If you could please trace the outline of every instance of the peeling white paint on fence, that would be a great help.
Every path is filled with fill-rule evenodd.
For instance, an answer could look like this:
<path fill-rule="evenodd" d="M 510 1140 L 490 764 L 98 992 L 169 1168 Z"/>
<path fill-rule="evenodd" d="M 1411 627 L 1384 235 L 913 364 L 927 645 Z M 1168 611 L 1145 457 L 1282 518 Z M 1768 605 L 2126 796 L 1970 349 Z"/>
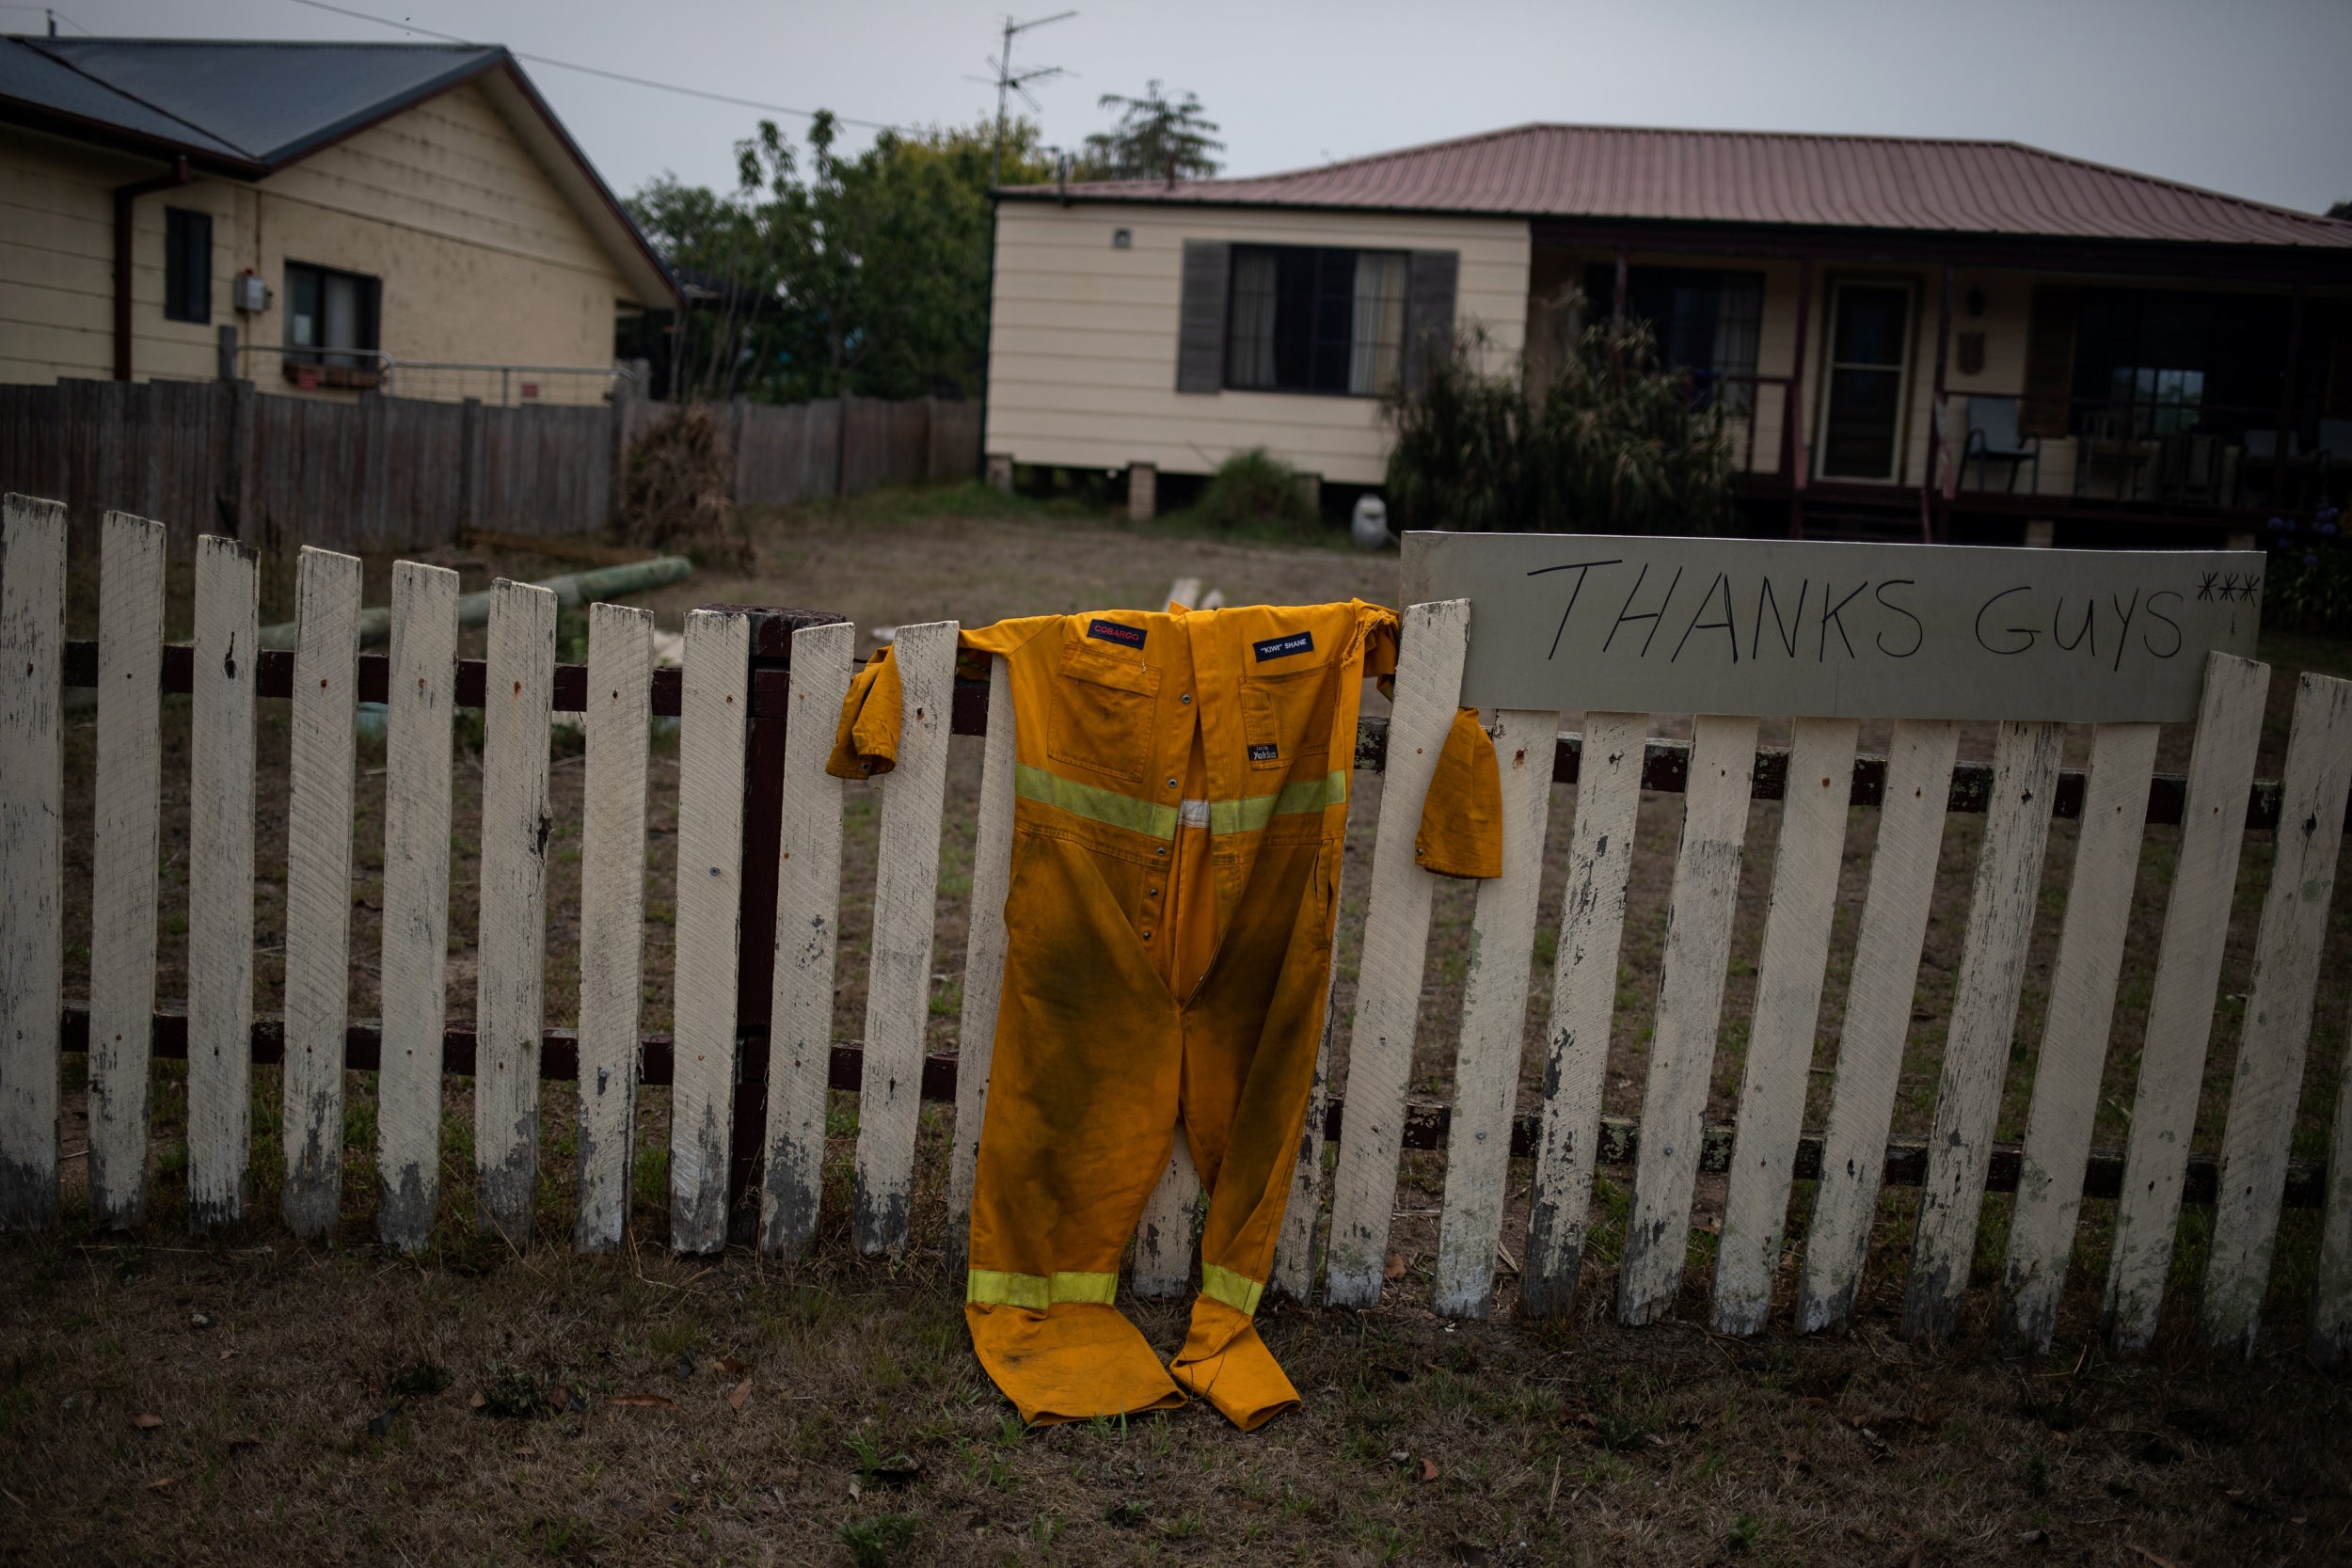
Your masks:
<path fill-rule="evenodd" d="M 852 1225 L 854 1245 L 866 1255 L 902 1253 L 909 1239 L 920 1088 L 930 990 L 935 907 L 958 624 L 951 621 L 899 627 L 892 649 L 901 681 L 902 705 L 898 766 L 881 781 L 880 845 L 866 1020 Z"/>
<path fill-rule="evenodd" d="M 381 1050 L 378 1086 L 378 1235 L 385 1244 L 414 1252 L 429 1242 L 437 1212 L 446 998 L 453 689 L 459 575 L 445 568 L 401 561 L 393 568 L 387 704 L 381 967 Z"/>
<path fill-rule="evenodd" d="M 627 1230 L 632 1187 L 640 1053 L 650 704 L 654 617 L 643 610 L 600 603 L 590 606 L 581 850 L 577 1245 L 585 1252 L 606 1251 L 620 1246 Z"/>
<path fill-rule="evenodd" d="M 1491 1307 L 1497 1247 L 1501 1242 L 1513 1120 L 1526 1024 L 1526 1007 L 1559 716 L 1557 712 L 1509 709 L 1497 712 L 1491 732 L 1500 772 L 1502 875 L 1478 885 L 1457 1053 L 1433 1306 L 1442 1315 L 1484 1320 Z"/>
<path fill-rule="evenodd" d="M 547 846 L 553 827 L 548 801 L 548 738 L 558 602 L 548 590 L 500 578 L 494 585 L 487 636 L 484 721 L 475 1124 L 478 1225 L 519 1246 L 531 1234 L 538 1169 L 539 1062 L 543 1028 Z"/>
<path fill-rule="evenodd" d="M 1562 1316 L 1574 1301 L 1597 1164 L 1599 1121 L 1648 726 L 1647 715 L 1588 712 L 1582 736 L 1576 804 L 1549 1008 L 1543 1108 L 1521 1282 L 1521 1311 L 1530 1316 Z"/>
<path fill-rule="evenodd" d="M 1470 616 L 1470 602 L 1458 599 L 1411 606 L 1402 618 L 1378 826 L 1372 854 L 1371 889 L 1350 1044 L 1340 1155 L 1335 1179 L 1324 1297 L 1329 1305 L 1357 1307 L 1376 1306 L 1383 1285 L 1435 879 L 1414 860 L 1418 819 L 1455 714 Z"/>
<path fill-rule="evenodd" d="M 799 1258 L 814 1237 L 819 1214 L 829 1098 L 832 1027 L 838 934 L 843 832 L 843 782 L 825 771 L 840 709 L 852 677 L 858 633 L 853 624 L 800 626 L 791 636 L 789 700 L 782 783 L 783 794 L 761 1221 L 762 1250 L 787 1259 Z"/>
<path fill-rule="evenodd" d="M 1858 723 L 1852 720 L 1806 719 L 1793 724 L 1772 887 L 1766 920 L 1740 1100 L 1733 1165 L 1728 1177 L 1713 1290 L 1713 1323 L 1719 1334 L 1754 1335 L 1767 1324 L 1777 1271 L 1814 1048 L 1846 837 Z"/>
<path fill-rule="evenodd" d="M 1903 721 L 1894 727 L 1877 838 L 1841 1032 L 1822 1160 L 1802 1276 L 1797 1326 L 1807 1333 L 1848 1322 L 1860 1281 L 1883 1176 L 1883 1154 L 1908 1033 L 1957 749 L 1958 725 L 1948 721 Z"/>
<path fill-rule="evenodd" d="M 2257 937 L 2255 963 L 2223 1134 L 2211 1251 L 2205 1272 L 2200 1323 L 2208 1341 L 2253 1354 L 2269 1276 L 2290 1148 L 2311 1037 L 2311 1023 L 2352 773 L 2352 682 L 2306 673 L 2299 679 L 2282 783 L 2276 855 Z"/>
<path fill-rule="evenodd" d="M 1947 1341 L 1956 1330 L 1976 1245 L 1986 1170 L 2010 1052 L 2044 861 L 2064 732 L 2057 722 L 2003 722 L 1996 732 L 1994 776 L 1943 1061 L 1901 1327 L 1905 1338 Z"/>
<path fill-rule="evenodd" d="M 1619 1281 L 1618 1316 L 1629 1324 L 1652 1322 L 1671 1308 L 1682 1279 L 1704 1117 L 1721 1021 L 1721 1006 L 1737 904 L 1758 726 L 1756 719 L 1700 715 L 1694 724 L 1683 828 L 1673 885 L 1644 1105 L 1644 1127 Z"/>
<path fill-rule="evenodd" d="M 196 550 L 190 745 L 187 1132 L 190 1216 L 197 1229 L 236 1222 L 245 1216 L 250 1144 L 250 1030 L 253 1014 L 255 801 L 259 578 L 256 552 L 232 538 L 200 536 Z"/>
<path fill-rule="evenodd" d="M 2200 1098 L 2244 833 L 2244 806 L 2252 781 L 2270 676 L 2268 665 L 2217 653 L 2209 657 L 2193 746 L 2170 893 L 2151 995 L 2104 1302 L 2106 1333 L 2118 1349 L 2142 1349 L 2153 1336 L 2171 1262 L 2193 1125 Z"/>
<path fill-rule="evenodd" d="M 151 1032 L 155 990 L 157 869 L 161 775 L 160 676 L 164 610 L 166 530 L 163 524 L 111 511 L 103 517 L 100 588 L 99 711 L 96 740 L 88 1085 L 88 1193 L 92 1218 L 103 1225 L 128 1227 L 143 1218 L 148 1170 Z"/>
<path fill-rule="evenodd" d="M 957 1096 L 947 1174 L 946 1247 L 950 1269 L 962 1267 L 968 1259 L 970 1212 L 1009 938 L 1006 917 L 1015 812 L 1016 712 L 1009 689 L 1009 668 L 1004 657 L 990 657 L 988 732 L 983 741 L 982 780 L 977 817 L 961 1009 L 959 1028 Z"/>
<path fill-rule="evenodd" d="M 9 493 L 0 504 L 0 1228 L 26 1230 L 47 1227 L 56 1219 L 63 956 L 62 830 L 63 743 L 61 690 L 68 527 L 65 505 Z"/>
<path fill-rule="evenodd" d="M 1318 1050 L 1286 1205 L 1268 1285 L 1269 1289 L 1303 1303 L 1310 1299 L 1317 1263 L 1316 1240 L 1321 1222 L 1326 1124 L 1328 1113 L 1328 1075 L 1337 1019 L 1334 1004 L 1338 974 L 1336 964 L 1324 999 Z"/>
<path fill-rule="evenodd" d="M 751 619 L 743 612 L 693 610 L 686 617 L 682 684 L 675 961 L 675 1038 L 670 1173 L 672 1247 L 682 1252 L 715 1252 L 725 1246 L 737 1038 L 744 762 L 750 693 Z"/>
<path fill-rule="evenodd" d="M 343 1158 L 344 1054 L 347 1019 L 358 641 L 362 569 L 356 556 L 305 547 L 297 562 L 297 631 L 292 707 L 287 873 L 283 1110 L 285 1222 L 299 1238 L 311 1239 L 331 1233 L 339 1212 Z"/>
<path fill-rule="evenodd" d="M 1154 1299 L 1184 1295 L 1190 1288 L 1200 1227 L 1202 1185 L 1184 1126 L 1176 1125 L 1168 1162 L 1146 1203 L 1136 1230 L 1132 1287 L 1136 1295 Z"/>
<path fill-rule="evenodd" d="M 2130 916 L 2159 731 L 2154 724 L 2121 723 L 2095 728 L 2074 863 L 2033 1085 L 2033 1094 L 2007 1250 L 1999 1313 L 2007 1332 L 2039 1351 L 2050 1345 L 2074 1240 Z"/>

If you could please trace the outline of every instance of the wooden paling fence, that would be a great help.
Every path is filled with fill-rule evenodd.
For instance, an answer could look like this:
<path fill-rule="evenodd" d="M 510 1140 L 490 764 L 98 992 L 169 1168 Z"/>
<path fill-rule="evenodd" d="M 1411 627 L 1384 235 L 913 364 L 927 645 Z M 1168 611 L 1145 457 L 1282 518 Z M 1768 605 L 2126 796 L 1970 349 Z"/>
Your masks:
<path fill-rule="evenodd" d="M 216 531 L 281 552 L 305 544 L 348 551 L 421 549 L 451 542 L 466 528 L 543 536 L 589 532 L 611 522 L 623 489 L 632 442 L 671 408 L 625 396 L 610 404 L 499 405 L 368 395 L 350 402 L 261 393 L 250 383 L 68 382 L 0 386 L 0 489 L 61 498 L 71 507 L 76 548 L 94 547 L 103 510 L 113 506 L 171 521 L 173 553 L 184 558 L 198 534 Z M 899 401 L 850 397 L 786 406 L 735 402 L 717 409 L 735 452 L 732 499 L 743 504 L 774 504 L 974 477 L 978 470 L 979 404 L 928 398 Z"/>
<path fill-rule="evenodd" d="M 956 623 L 898 628 L 905 706 L 899 767 L 883 780 L 866 1022 L 859 1047 L 832 1040 L 845 793 L 822 768 L 856 654 L 856 628 L 832 616 L 719 606 L 690 613 L 683 671 L 655 670 L 645 611 L 593 606 L 587 665 L 557 665 L 546 591 L 501 583 L 483 660 L 456 660 L 453 575 L 400 563 L 389 656 L 358 654 L 358 562 L 312 549 L 300 561 L 298 647 L 257 656 L 254 560 L 229 539 L 199 542 L 194 645 L 162 647 L 162 527 L 117 513 L 104 523 L 100 638 L 64 641 L 64 508 L 10 496 L 0 539 L 0 1224 L 36 1227 L 56 1217 L 60 1051 L 88 1051 L 90 1211 L 105 1223 L 136 1224 L 145 1204 L 151 1062 L 186 1057 L 191 1209 L 199 1226 L 239 1218 L 249 1180 L 251 1064 L 283 1064 L 286 1224 L 314 1237 L 337 1223 L 346 1069 L 377 1071 L 381 1239 L 421 1246 L 436 1214 L 443 1076 L 472 1075 L 480 1223 L 519 1243 L 531 1228 L 542 1080 L 579 1082 L 577 1246 L 616 1246 L 628 1221 L 637 1086 L 671 1085 L 671 1244 L 707 1253 L 738 1233 L 789 1259 L 817 1234 L 830 1091 L 860 1094 L 851 1236 L 862 1253 L 898 1254 L 911 1241 L 920 1104 L 951 1101 L 947 1248 L 960 1265 L 1002 975 L 1012 822 L 1013 710 L 1001 660 L 985 685 L 955 679 Z M 1534 1317 L 1567 1310 L 1580 1277 L 1599 1167 L 1634 1169 L 1616 1311 L 1635 1323 L 1665 1314 L 1679 1294 L 1697 1178 L 1727 1177 L 1710 1319 L 1725 1334 L 1766 1327 L 1796 1181 L 1815 1182 L 1793 1323 L 1816 1331 L 1851 1321 L 1884 1186 L 1921 1190 L 1902 1325 L 1931 1340 L 1957 1328 L 1986 1192 L 2015 1194 L 1996 1311 L 2006 1330 L 2046 1347 L 2086 1197 L 2116 1202 L 2106 1328 L 2126 1349 L 2154 1334 L 2184 1204 L 2215 1205 L 2199 1318 L 2210 1340 L 2252 1351 L 2282 1207 L 2324 1209 L 2310 1349 L 2331 1363 L 2352 1343 L 2352 1181 L 2346 1164 L 2289 1158 L 2352 765 L 2352 683 L 2303 676 L 2282 779 L 2252 778 L 2268 668 L 2213 655 L 2187 775 L 2156 775 L 2154 725 L 2098 726 L 2087 771 L 2062 769 L 2056 724 L 2003 723 L 1990 765 L 1958 762 L 1956 724 L 1901 721 L 1885 757 L 1859 755 L 1853 721 L 1800 721 L 1788 748 L 1759 748 L 1755 719 L 1702 716 L 1689 743 L 1652 738 L 1647 715 L 1496 714 L 1504 790 L 1505 875 L 1479 886 L 1451 1106 L 1407 1098 L 1435 880 L 1412 863 L 1413 828 L 1459 693 L 1470 605 L 1458 599 L 1407 610 L 1391 716 L 1360 731 L 1356 768 L 1384 773 L 1344 1103 L 1317 1078 L 1272 1284 L 1343 1307 L 1379 1302 L 1404 1151 L 1446 1151 L 1435 1305 L 1450 1317 L 1490 1311 L 1513 1157 L 1534 1161 L 1519 1307 Z M 1644 791 L 1680 793 L 1684 814 L 1641 1119 L 1601 1114 L 1637 811 Z M 1954 811 L 1986 816 L 1931 1137 L 1889 1138 L 1944 821 Z M 2181 830 L 2126 1148 L 2090 1147 L 2141 839 L 2158 823 Z M 549 715 L 586 716 L 580 998 L 576 1028 L 549 1027 L 542 1000 Z M 949 735 L 985 736 L 959 1057 L 925 1054 Z M 388 702 L 383 1019 L 353 1021 L 346 1006 L 354 703 Z M 286 978 L 282 1017 L 251 1014 L 254 722 L 262 699 L 292 704 Z M 184 1011 L 155 1006 L 158 691 L 193 693 L 190 989 Z M 641 1038 L 638 1026 L 649 717 L 681 717 L 675 1028 Z M 2224 1138 L 2217 1154 L 2189 1148 L 2242 843 L 2249 830 L 2279 835 Z M 1782 818 L 1736 1124 L 1704 1121 L 1751 800 L 1779 800 Z M 470 1025 L 444 1016 L 452 709 L 484 708 L 480 1004 Z M 60 686 L 99 687 L 90 1000 L 62 997 Z M 2023 1146 L 1993 1140 L 2050 821 L 2081 823 Z M 1825 1129 L 1801 1128 L 1850 807 L 1878 816 Z M 1549 787 L 1576 785 L 1540 1101 L 1516 1103 Z M 1200 1184 L 1181 1139 L 1137 1232 L 1132 1284 L 1148 1295 L 1189 1289 Z M 2331 1148 L 2352 1147 L 2351 1077 Z"/>

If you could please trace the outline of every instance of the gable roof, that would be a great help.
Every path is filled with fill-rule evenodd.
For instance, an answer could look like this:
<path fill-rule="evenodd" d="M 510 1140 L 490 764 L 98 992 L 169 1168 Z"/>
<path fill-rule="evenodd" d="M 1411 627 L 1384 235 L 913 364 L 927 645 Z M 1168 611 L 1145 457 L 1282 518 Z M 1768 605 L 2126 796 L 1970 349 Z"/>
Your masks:
<path fill-rule="evenodd" d="M 647 305 L 676 301 L 675 280 L 508 52 L 502 46 L 468 44 L 101 39 L 0 36 L 0 121 L 11 120 L 159 157 L 183 157 L 205 173 L 257 180 L 463 83 L 479 82 Z"/>
<path fill-rule="evenodd" d="M 1875 136 L 1532 124 L 1284 173 L 1238 180 L 1073 182 L 1065 194 L 1074 199 L 1384 210 L 1541 218 L 1692 222 L 2240 245 L 2352 246 L 2352 224 L 2005 142 Z M 1033 185 L 1001 192 L 1014 198 L 1058 198 L 1056 186 Z"/>

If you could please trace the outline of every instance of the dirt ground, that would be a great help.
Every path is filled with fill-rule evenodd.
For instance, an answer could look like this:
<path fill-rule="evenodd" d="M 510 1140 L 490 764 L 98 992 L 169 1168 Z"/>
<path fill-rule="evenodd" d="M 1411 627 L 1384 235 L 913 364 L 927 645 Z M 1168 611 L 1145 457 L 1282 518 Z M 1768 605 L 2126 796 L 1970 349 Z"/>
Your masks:
<path fill-rule="evenodd" d="M 151 1222 L 134 1237 L 96 1235 L 78 1215 L 81 1062 L 68 1060 L 68 1227 L 54 1238 L 0 1242 L 0 1560 L 670 1561 L 1218 1560 L 1247 1552 L 1297 1561 L 2323 1562 L 2352 1557 L 2352 1400 L 2301 1361 L 2318 1216 L 2290 1212 L 2282 1227 L 2263 1358 L 2249 1367 L 2206 1357 L 2189 1333 L 2206 1212 L 2188 1212 L 2156 1353 L 2116 1363 L 2094 1341 L 2109 1204 L 2089 1203 L 2057 1350 L 2041 1359 L 2010 1354 L 1984 1332 L 2009 1204 L 1987 1202 L 1969 1338 L 1936 1355 L 1892 1339 L 1912 1218 L 1910 1194 L 1887 1196 L 1854 1334 L 1728 1342 L 1702 1331 L 1720 1180 L 1702 1181 L 1679 1323 L 1629 1332 L 1607 1322 L 1629 1171 L 1601 1181 L 1576 1316 L 1520 1326 L 1506 1268 L 1493 1323 L 1448 1325 L 1426 1311 L 1442 1157 L 1408 1156 L 1392 1242 L 1407 1273 L 1375 1313 L 1274 1308 L 1266 1331 L 1308 1406 L 1251 1438 L 1200 1408 L 1119 1427 L 1022 1433 L 972 1361 L 939 1255 L 944 1112 L 927 1109 L 915 1250 L 897 1267 L 854 1261 L 845 1233 L 855 1097 L 835 1096 L 825 1219 L 813 1260 L 781 1271 L 744 1252 L 687 1263 L 666 1254 L 666 1094 L 643 1096 L 632 1246 L 624 1259 L 578 1259 L 552 1243 L 517 1254 L 473 1237 L 469 1085 L 448 1085 L 441 1231 L 418 1263 L 375 1250 L 373 1077 L 351 1075 L 342 1243 L 304 1250 L 272 1227 L 282 1159 L 276 1073 L 256 1069 L 253 1223 L 237 1234 L 185 1240 L 183 1078 L 159 1068 Z M 644 598 L 668 630 L 697 602 L 752 602 L 838 610 L 865 626 L 1154 603 L 1183 576 L 1241 601 L 1395 600 L 1396 557 L 1133 525 L 966 492 L 893 495 L 759 517 L 750 572 L 697 577 Z M 1638 1113 L 1681 800 L 1655 795 L 1642 808 L 1607 1095 L 1611 1112 Z M 1953 816 L 1947 826 L 1897 1130 L 1927 1131 L 1982 818 Z M 2154 829 L 2143 860 L 2096 1141 L 2122 1143 L 2174 844 Z M 979 743 L 953 742 L 935 956 L 932 1049 L 955 1050 Z M 1777 809 L 1754 808 L 1708 1119 L 1733 1116 L 1772 869 Z M 1473 894 L 1450 883 L 1438 895 L 1412 1092 L 1449 1094 Z M 547 1016 L 569 1023 L 577 1002 L 579 743 L 556 740 Z M 2337 900 L 2295 1152 L 2324 1154 L 2352 1002 L 2352 897 Z M 281 981 L 286 734 L 281 705 L 263 704 L 257 1006 L 275 1009 Z M 2271 845 L 2248 841 L 2197 1146 L 2217 1146 Z M 2056 825 L 1998 1135 L 2021 1136 L 2075 835 Z M 352 1011 L 373 1015 L 380 927 L 382 745 L 363 740 L 355 827 Z M 184 992 L 187 705 L 167 700 L 160 996 Z M 644 1027 L 668 1028 L 675 742 L 657 742 L 650 813 Z M 480 733 L 461 726 L 453 817 L 452 1017 L 471 1016 Z M 835 1037 L 861 1032 L 878 796 L 851 785 Z M 1876 818 L 1853 813 L 1806 1125 L 1821 1124 Z M 69 728 L 69 990 L 87 992 L 91 724 Z M 1519 1108 L 1534 1110 L 1573 788 L 1554 789 Z M 548 1084 L 543 1107 L 542 1234 L 568 1235 L 573 1183 L 570 1086 Z M 2352 673 L 2352 649 L 2271 637 L 2274 686 L 2261 773 L 2277 775 L 2296 671 Z M 560 560 L 450 550 L 469 587 L 571 569 Z M 1349 1014 L 1363 916 L 1360 852 L 1343 885 L 1340 1018 Z M 1164 1350 L 1182 1337 L 1177 1307 L 1124 1302 Z M 1368 844 L 1380 780 L 1359 774 L 1350 833 Z M 1516 1161 L 1504 1247 L 1518 1253 L 1529 1169 Z M 2167 734 L 2160 767 L 2185 765 L 2186 736 Z M 1963 736 L 1963 757 L 1990 756 L 1987 727 Z M 382 598 L 389 561 L 369 562 L 370 602 Z M 1810 1203 L 1792 1203 L 1791 1259 Z"/>

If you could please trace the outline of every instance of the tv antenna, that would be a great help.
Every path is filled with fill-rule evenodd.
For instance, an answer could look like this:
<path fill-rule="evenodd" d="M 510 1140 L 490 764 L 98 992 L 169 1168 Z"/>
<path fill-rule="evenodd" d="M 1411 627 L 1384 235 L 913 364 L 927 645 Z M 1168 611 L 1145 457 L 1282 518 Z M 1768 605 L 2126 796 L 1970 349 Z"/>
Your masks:
<path fill-rule="evenodd" d="M 993 84 L 998 91 L 994 145 L 993 149 L 990 185 L 992 189 L 998 183 L 1007 123 L 1008 93 L 1016 93 L 1031 109 L 1041 113 L 1041 106 L 1028 89 L 1031 84 L 1068 74 L 1061 67 L 1034 67 L 1016 72 L 1011 64 L 1013 40 L 1018 34 L 1076 16 L 1078 12 L 1072 10 L 1017 23 L 1009 14 L 1004 19 L 1000 53 L 986 61 L 995 74 L 989 78 L 973 78 Z"/>

